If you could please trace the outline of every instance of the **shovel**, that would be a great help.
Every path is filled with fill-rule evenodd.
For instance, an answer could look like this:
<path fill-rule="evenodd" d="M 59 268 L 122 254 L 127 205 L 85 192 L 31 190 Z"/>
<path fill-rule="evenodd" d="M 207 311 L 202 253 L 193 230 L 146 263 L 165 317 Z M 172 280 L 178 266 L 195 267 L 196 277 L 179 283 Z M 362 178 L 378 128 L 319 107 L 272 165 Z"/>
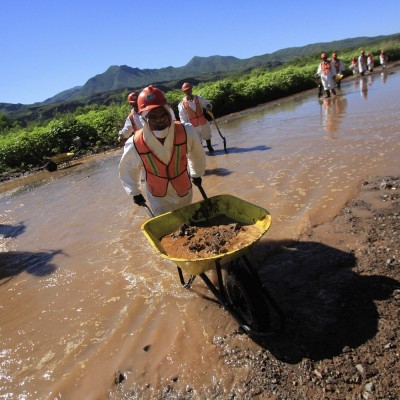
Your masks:
<path fill-rule="evenodd" d="M 226 140 L 224 136 L 221 133 L 217 123 L 213 114 L 211 111 L 207 110 L 207 112 L 211 117 L 217 129 L 219 134 L 223 140 L 224 149 L 225 153 L 229 153 L 227 151 L 226 144 Z"/>

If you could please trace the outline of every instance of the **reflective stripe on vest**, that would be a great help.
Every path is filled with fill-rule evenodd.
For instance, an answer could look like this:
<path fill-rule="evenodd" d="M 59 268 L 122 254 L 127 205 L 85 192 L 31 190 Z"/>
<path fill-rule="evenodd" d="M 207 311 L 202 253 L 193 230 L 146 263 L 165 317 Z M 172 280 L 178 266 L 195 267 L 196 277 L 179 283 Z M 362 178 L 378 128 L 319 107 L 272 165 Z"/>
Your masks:
<path fill-rule="evenodd" d="M 199 124 L 202 125 L 206 124 L 207 121 L 203 114 L 203 111 L 197 96 L 194 96 L 194 100 L 196 105 L 196 111 L 195 111 L 190 107 L 188 102 L 183 100 L 183 104 L 189 116 L 190 123 L 194 126 L 197 127 Z"/>
<path fill-rule="evenodd" d="M 162 162 L 147 146 L 143 138 L 143 129 L 139 130 L 134 137 L 134 145 L 143 162 L 146 172 L 146 180 L 147 186 L 151 194 L 156 197 L 165 197 L 169 181 L 180 197 L 186 196 L 192 186 L 187 169 L 187 135 L 184 127 L 179 121 L 174 121 L 174 142 L 171 160 L 168 165 Z"/>

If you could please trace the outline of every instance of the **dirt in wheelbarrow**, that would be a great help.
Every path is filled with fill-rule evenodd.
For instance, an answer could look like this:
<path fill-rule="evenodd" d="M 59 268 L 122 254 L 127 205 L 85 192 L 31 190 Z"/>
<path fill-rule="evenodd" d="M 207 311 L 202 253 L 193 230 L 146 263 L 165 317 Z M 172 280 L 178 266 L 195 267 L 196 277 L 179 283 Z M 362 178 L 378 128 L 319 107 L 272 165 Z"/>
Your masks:
<path fill-rule="evenodd" d="M 275 241 L 264 238 L 257 246 L 257 251 L 251 253 L 252 259 L 259 267 L 260 277 L 286 316 L 285 329 L 278 335 L 263 340 L 254 338 L 255 346 L 247 345 L 250 339 L 235 332 L 229 332 L 224 336 L 214 337 L 213 342 L 223 362 L 230 366 L 233 376 L 243 376 L 235 387 L 224 388 L 217 384 L 212 388 L 208 388 L 209 399 L 316 399 L 377 399 L 394 400 L 400 397 L 400 177 L 370 177 L 361 183 L 359 196 L 347 204 L 338 216 L 331 221 L 311 228 L 298 240 Z M 162 398 L 175 399 L 196 399 L 195 391 L 182 392 L 170 384 Z"/>
<path fill-rule="evenodd" d="M 224 215 L 218 215 L 200 223 L 192 224 L 182 224 L 177 230 L 161 239 L 161 243 L 167 255 L 174 258 L 187 259 L 206 258 L 234 251 L 248 245 L 261 236 L 261 232 L 259 228 L 253 225 L 244 225 Z"/>

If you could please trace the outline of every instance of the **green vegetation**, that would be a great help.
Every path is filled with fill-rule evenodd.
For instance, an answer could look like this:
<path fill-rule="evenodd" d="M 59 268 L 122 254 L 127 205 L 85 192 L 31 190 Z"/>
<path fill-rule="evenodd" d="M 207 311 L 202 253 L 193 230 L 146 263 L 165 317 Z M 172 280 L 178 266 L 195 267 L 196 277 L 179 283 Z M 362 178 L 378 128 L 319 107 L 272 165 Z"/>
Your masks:
<path fill-rule="evenodd" d="M 60 153 L 77 150 L 72 143 L 76 135 L 80 137 L 83 145 L 79 153 L 84 154 L 108 150 L 119 146 L 117 134 L 123 125 L 130 108 L 126 101 L 128 90 L 113 95 L 112 100 L 102 105 L 95 104 L 89 105 L 75 104 L 75 106 L 58 104 L 56 113 L 50 113 L 50 117 L 40 113 L 36 114 L 35 121 L 26 124 L 26 120 L 12 120 L 8 117 L 0 114 L 0 174 L 4 175 L 17 171 L 21 172 L 44 166 L 47 157 Z M 314 76 L 320 59 L 320 51 L 274 68 L 268 67 L 258 67 L 245 74 L 229 75 L 223 79 L 199 83 L 195 88 L 194 93 L 199 94 L 211 101 L 217 117 L 221 116 L 316 87 Z M 365 48 L 366 52 L 374 53 L 376 65 L 379 65 L 379 52 L 384 47 L 390 61 L 400 60 L 400 39 L 389 40 L 378 42 Z M 168 90 L 168 84 L 156 85 L 166 92 L 167 99 L 177 113 L 177 106 L 182 97 L 181 89 Z M 360 47 L 338 51 L 338 56 L 349 66 L 351 58 L 359 55 Z M 329 55 L 337 49 L 324 49 Z M 351 74 L 347 69 L 346 74 Z M 190 78 L 186 80 L 193 82 Z"/>

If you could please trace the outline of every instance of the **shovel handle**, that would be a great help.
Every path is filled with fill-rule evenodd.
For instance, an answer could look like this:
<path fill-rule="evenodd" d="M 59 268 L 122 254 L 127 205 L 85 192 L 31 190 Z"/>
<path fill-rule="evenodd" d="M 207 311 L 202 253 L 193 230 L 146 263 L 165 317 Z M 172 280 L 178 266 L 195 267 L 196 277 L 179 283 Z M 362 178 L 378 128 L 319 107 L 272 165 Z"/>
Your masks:
<path fill-rule="evenodd" d="M 227 152 L 226 143 L 226 139 L 222 134 L 217 123 L 213 114 L 210 110 L 207 110 L 207 112 L 211 117 L 218 132 L 220 136 L 223 140 L 224 150 L 226 154 Z"/>

